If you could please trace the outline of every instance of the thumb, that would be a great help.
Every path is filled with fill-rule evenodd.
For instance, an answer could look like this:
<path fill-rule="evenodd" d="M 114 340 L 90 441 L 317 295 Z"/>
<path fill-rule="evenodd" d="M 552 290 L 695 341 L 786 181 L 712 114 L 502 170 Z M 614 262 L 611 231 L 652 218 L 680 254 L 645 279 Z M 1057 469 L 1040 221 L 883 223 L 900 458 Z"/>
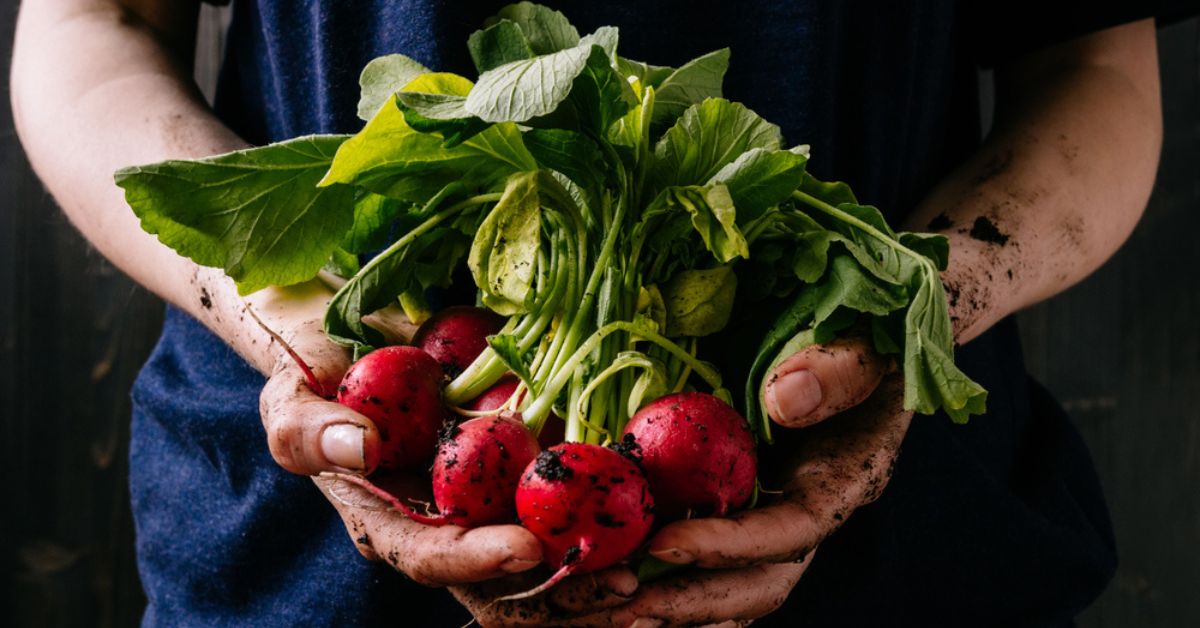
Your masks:
<path fill-rule="evenodd" d="M 374 424 L 366 417 L 341 404 L 323 399 L 310 389 L 300 369 L 294 365 L 278 371 L 269 379 L 260 396 L 260 411 L 268 439 L 269 448 L 275 461 L 290 472 L 312 476 L 323 471 L 369 473 L 378 465 L 380 456 L 380 436 Z"/>
<path fill-rule="evenodd" d="M 768 413 L 775 422 L 786 427 L 806 427 L 861 403 L 875 390 L 886 370 L 886 362 L 861 337 L 840 338 L 828 344 L 809 346 L 784 360 L 765 380 L 763 394 Z"/>

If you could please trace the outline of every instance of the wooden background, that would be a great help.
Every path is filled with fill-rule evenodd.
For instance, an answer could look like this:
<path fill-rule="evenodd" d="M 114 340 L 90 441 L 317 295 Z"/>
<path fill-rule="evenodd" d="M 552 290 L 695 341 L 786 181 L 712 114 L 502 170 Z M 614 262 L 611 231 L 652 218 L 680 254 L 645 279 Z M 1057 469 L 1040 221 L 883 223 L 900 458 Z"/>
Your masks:
<path fill-rule="evenodd" d="M 13 131 L 5 79 L 0 104 L 0 460 L 5 476 L 0 524 L 0 624 L 20 626 L 133 626 L 144 602 L 135 571 L 127 487 L 128 391 L 137 369 L 152 347 L 161 318 L 161 304 L 114 270 L 77 235 L 31 173 Z M 1143 222 L 1125 248 L 1100 272 L 1059 298 L 1020 315 L 1030 371 L 1049 386 L 1072 413 L 1092 448 L 1113 512 L 1123 560 L 1117 577 L 1100 601 L 1080 619 L 1085 628 L 1200 626 L 1200 261 L 1200 71 L 1200 19 L 1164 27 L 1159 35 L 1167 135 L 1157 188 Z M 16 2 L 0 6 L 0 68 L 7 69 Z M 210 43 L 201 47 L 198 74 L 210 76 L 220 49 Z M 207 13 L 203 41 L 215 42 L 221 15 Z"/>

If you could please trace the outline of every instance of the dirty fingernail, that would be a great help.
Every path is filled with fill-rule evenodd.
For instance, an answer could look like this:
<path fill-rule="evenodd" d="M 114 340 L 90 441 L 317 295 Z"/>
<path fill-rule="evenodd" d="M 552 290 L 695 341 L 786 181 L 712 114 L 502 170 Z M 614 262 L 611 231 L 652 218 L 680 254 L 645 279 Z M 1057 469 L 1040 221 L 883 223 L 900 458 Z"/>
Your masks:
<path fill-rule="evenodd" d="M 820 383 L 812 372 L 808 370 L 798 370 L 782 376 L 774 382 L 774 397 L 779 410 L 784 415 L 779 419 L 785 419 L 803 417 L 813 412 L 821 403 L 823 394 Z"/>
<path fill-rule="evenodd" d="M 665 562 L 676 564 L 689 564 L 695 562 L 695 557 L 689 552 L 676 548 L 667 548 L 659 550 L 651 550 L 649 553 L 656 558 Z"/>
<path fill-rule="evenodd" d="M 526 571 L 541 563 L 537 560 L 531 560 L 513 557 L 506 560 L 500 566 L 500 570 L 506 573 L 512 574 Z"/>
<path fill-rule="evenodd" d="M 336 424 L 326 428 L 321 437 L 321 446 L 322 452 L 328 462 L 346 469 L 357 471 L 362 471 L 365 466 L 364 446 L 365 430 L 358 426 L 351 424 Z"/>
<path fill-rule="evenodd" d="M 638 618 L 632 623 L 631 623 L 629 628 L 658 628 L 663 625 L 664 621 L 653 618 Z"/>

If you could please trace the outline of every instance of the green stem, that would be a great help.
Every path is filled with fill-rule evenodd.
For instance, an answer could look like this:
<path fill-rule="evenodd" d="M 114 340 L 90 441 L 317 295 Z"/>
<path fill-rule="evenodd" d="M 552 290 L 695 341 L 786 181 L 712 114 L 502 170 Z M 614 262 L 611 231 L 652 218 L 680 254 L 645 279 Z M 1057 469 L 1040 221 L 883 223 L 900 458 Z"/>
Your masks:
<path fill-rule="evenodd" d="M 887 243 L 892 248 L 903 254 L 912 258 L 925 266 L 931 266 L 930 261 L 924 256 L 903 245 L 893 238 L 881 232 L 877 228 L 853 215 L 823 201 L 804 192 L 797 190 L 792 193 L 792 197 L 814 208 L 841 221 L 852 225 L 866 232 L 876 239 Z"/>
<path fill-rule="evenodd" d="M 434 228 L 442 222 L 467 208 L 497 201 L 502 197 L 501 193 L 490 193 L 473 196 L 436 213 L 398 239 L 383 251 L 378 254 L 358 271 L 355 276 L 364 276 L 391 255 L 409 246 L 418 238 Z"/>
<path fill-rule="evenodd" d="M 688 366 L 715 390 L 720 389 L 722 385 L 721 376 L 714 368 L 692 356 L 669 339 L 629 321 L 615 321 L 600 328 L 578 347 L 561 368 L 556 369 L 553 377 L 538 397 L 526 410 L 525 418 L 528 423 L 547 414 L 554 400 L 574 375 L 576 370 L 591 352 L 595 350 L 605 338 L 617 332 L 624 331 L 660 346 Z"/>

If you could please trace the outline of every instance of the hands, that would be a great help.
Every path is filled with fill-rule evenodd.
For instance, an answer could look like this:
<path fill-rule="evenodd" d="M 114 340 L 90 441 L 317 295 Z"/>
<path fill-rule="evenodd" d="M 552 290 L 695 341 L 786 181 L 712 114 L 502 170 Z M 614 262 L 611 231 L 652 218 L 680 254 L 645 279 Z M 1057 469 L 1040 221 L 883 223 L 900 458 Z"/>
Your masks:
<path fill-rule="evenodd" d="M 762 496 L 760 507 L 730 517 L 685 520 L 666 525 L 649 543 L 649 552 L 663 561 L 700 568 L 638 587 L 633 573 L 622 567 L 573 578 L 548 594 L 528 600 L 491 604 L 498 596 L 531 588 L 540 578 L 529 575 L 451 589 L 484 626 L 513 625 L 627 626 L 640 619 L 639 626 L 712 624 L 752 621 L 780 607 L 805 571 L 818 544 L 841 525 L 855 509 L 876 499 L 885 487 L 912 414 L 902 408 L 903 382 L 898 372 L 885 375 L 886 365 L 862 340 L 848 339 L 805 349 L 782 363 L 767 381 L 766 395 L 773 419 L 788 426 L 812 426 L 802 432 L 780 430 L 778 451 L 787 453 L 775 468 L 762 471 L 765 486 L 781 492 Z"/>
<path fill-rule="evenodd" d="M 475 582 L 528 570 L 541 562 L 541 547 L 535 536 L 517 525 L 479 527 L 471 530 L 455 526 L 436 527 L 419 524 L 396 512 L 385 508 L 360 490 L 335 480 L 313 478 L 338 512 L 361 554 L 371 560 L 384 560 L 416 581 L 431 586 Z M 380 436 L 371 420 L 310 390 L 301 368 L 280 350 L 260 399 L 260 408 L 272 455 L 282 467 L 297 474 L 316 475 L 323 471 L 370 473 L 379 464 Z M 268 325 L 276 329 L 311 368 L 323 390 L 333 394 L 351 361 L 346 351 L 326 339 L 317 318 L 292 323 L 282 317 L 270 317 L 270 304 L 261 306 Z M 402 498 L 428 499 L 429 485 L 415 474 L 398 473 L 372 479 Z M 386 323 L 398 339 L 411 336 L 412 326 L 393 317 Z"/>

